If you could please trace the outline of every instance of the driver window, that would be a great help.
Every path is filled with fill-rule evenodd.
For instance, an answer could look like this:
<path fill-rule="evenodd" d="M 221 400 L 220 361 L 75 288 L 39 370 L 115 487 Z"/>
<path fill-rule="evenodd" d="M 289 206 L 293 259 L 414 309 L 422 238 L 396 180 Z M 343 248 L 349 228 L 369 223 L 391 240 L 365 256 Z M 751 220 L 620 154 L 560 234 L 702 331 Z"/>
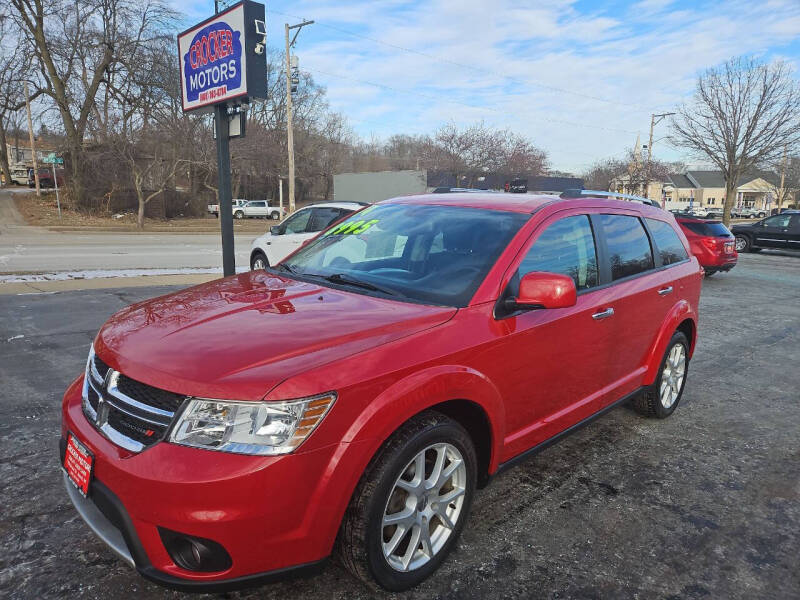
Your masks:
<path fill-rule="evenodd" d="M 588 217 L 584 214 L 564 218 L 551 224 L 538 238 L 530 249 L 520 265 L 518 273 L 519 278 L 530 272 L 537 271 L 562 274 L 572 277 L 578 290 L 587 289 L 598 285 L 598 271 L 594 239 Z"/>
<path fill-rule="evenodd" d="M 305 209 L 296 213 L 284 222 L 284 234 L 290 234 L 305 233 L 311 213 L 311 209 Z"/>
<path fill-rule="evenodd" d="M 769 227 L 784 228 L 788 227 L 791 219 L 791 215 L 775 215 L 764 220 L 762 225 Z"/>

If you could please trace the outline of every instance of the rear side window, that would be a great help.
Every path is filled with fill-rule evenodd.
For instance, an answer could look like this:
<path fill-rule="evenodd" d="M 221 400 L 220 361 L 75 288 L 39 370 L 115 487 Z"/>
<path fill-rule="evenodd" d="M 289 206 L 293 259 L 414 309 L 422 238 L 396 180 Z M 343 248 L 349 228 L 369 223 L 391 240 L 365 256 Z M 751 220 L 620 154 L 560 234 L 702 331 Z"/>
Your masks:
<path fill-rule="evenodd" d="M 519 273 L 520 277 L 530 272 L 539 271 L 562 274 L 572 277 L 578 290 L 585 289 L 598 285 L 598 272 L 594 239 L 588 216 L 578 215 L 564 218 L 550 225 L 538 238 L 520 264 Z"/>
<path fill-rule="evenodd" d="M 313 232 L 320 231 L 326 228 L 335 221 L 339 219 L 341 215 L 340 209 L 334 208 L 326 207 L 324 208 L 316 208 L 312 209 L 312 213 L 307 231 Z"/>
<path fill-rule="evenodd" d="M 603 229 L 606 239 L 611 270 L 612 280 L 616 280 L 646 271 L 654 267 L 653 257 L 649 240 L 642 224 L 638 218 L 633 216 L 609 214 L 600 214 L 598 219 Z"/>
<path fill-rule="evenodd" d="M 661 258 L 662 264 L 665 266 L 688 259 L 688 254 L 676 232 L 670 224 L 656 219 L 646 219 L 647 225 L 653 237 L 653 240 Z"/>

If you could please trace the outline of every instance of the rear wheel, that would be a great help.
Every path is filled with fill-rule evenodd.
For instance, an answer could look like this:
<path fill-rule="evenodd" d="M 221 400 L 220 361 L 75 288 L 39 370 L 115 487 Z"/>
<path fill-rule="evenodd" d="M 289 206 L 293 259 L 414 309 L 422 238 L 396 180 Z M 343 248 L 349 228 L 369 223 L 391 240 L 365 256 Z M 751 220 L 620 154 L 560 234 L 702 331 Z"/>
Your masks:
<path fill-rule="evenodd" d="M 376 584 L 390 591 L 401 591 L 417 585 L 437 569 L 455 545 L 468 515 L 475 487 L 477 463 L 473 444 L 467 432 L 458 424 L 442 414 L 427 410 L 408 421 L 387 441 L 368 466 L 354 494 L 342 523 L 338 541 L 339 553 L 344 564 L 356 577 L 369 584 Z"/>
<path fill-rule="evenodd" d="M 274 212 L 270 213 L 270 219 L 275 220 L 279 220 L 280 216 L 280 213 L 277 211 L 272 211 Z"/>
<path fill-rule="evenodd" d="M 638 412 L 648 417 L 665 418 L 671 415 L 677 406 L 682 396 L 688 368 L 689 341 L 683 332 L 678 331 L 672 336 L 660 366 L 660 372 L 655 382 L 634 400 L 634 406 Z"/>

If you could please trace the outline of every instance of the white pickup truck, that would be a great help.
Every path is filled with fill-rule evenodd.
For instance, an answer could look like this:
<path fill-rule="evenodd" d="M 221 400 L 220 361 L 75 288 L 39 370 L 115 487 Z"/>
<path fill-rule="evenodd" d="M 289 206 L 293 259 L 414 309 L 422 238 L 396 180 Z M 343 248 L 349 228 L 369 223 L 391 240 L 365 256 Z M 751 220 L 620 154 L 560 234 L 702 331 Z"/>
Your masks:
<path fill-rule="evenodd" d="M 212 214 L 217 217 L 219 217 L 219 203 L 209 204 L 208 203 L 207 208 L 208 213 Z M 232 199 L 232 206 L 234 211 L 238 208 L 246 204 L 248 201 L 244 199 Z"/>
<path fill-rule="evenodd" d="M 275 220 L 280 220 L 285 216 L 285 212 L 281 208 L 274 206 L 270 206 L 269 201 L 265 200 L 251 200 L 240 206 L 233 208 L 233 215 L 235 219 L 254 218 L 267 218 Z"/>

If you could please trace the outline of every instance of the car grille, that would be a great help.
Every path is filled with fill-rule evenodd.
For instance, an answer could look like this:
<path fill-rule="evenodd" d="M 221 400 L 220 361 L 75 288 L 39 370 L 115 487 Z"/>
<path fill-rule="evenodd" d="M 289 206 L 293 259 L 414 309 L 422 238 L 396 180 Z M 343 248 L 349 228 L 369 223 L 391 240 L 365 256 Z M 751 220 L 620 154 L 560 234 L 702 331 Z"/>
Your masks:
<path fill-rule="evenodd" d="M 139 452 L 163 439 L 173 419 L 186 397 L 182 395 L 153 387 L 130 378 L 112 369 L 98 357 L 91 353 L 87 367 L 87 374 L 83 391 L 83 411 L 89 421 L 106 437 L 116 444 L 134 452 Z"/>

